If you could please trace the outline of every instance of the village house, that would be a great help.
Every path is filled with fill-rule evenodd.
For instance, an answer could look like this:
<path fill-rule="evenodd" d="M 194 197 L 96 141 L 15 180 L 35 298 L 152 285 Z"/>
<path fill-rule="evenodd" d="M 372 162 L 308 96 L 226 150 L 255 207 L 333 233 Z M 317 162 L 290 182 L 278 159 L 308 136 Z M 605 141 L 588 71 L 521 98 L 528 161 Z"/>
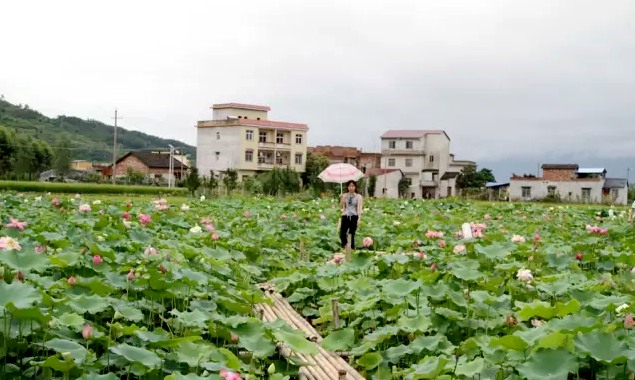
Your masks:
<path fill-rule="evenodd" d="M 369 196 L 374 197 L 392 198 L 394 199 L 399 198 L 399 183 L 404 176 L 404 173 L 399 169 L 390 169 L 374 168 L 367 170 L 366 177 L 375 176 L 376 180 L 375 188 L 373 194 L 369 194 Z M 369 184 L 367 180 L 366 187 Z"/>
<path fill-rule="evenodd" d="M 307 148 L 307 136 L 308 128 L 307 124 L 276 121 L 268 120 L 268 114 L 270 107 L 264 106 L 234 103 L 213 104 L 213 120 L 199 121 L 197 125 L 197 159 L 196 164 L 202 176 L 207 176 L 212 169 L 215 173 L 223 173 L 230 169 L 235 169 L 238 174 L 238 180 L 241 181 L 246 177 L 275 168 L 284 168 L 288 167 L 300 173 L 305 171 Z"/>
<path fill-rule="evenodd" d="M 115 174 L 117 178 L 125 177 L 130 171 L 143 174 L 147 179 L 154 180 L 168 180 L 170 177 L 170 151 L 130 151 L 116 161 Z M 188 168 L 186 157 L 179 155 L 172 155 L 173 171 L 172 180 L 180 181 L 186 175 Z M 104 168 L 101 175 L 110 177 L 112 172 L 112 168 Z"/>
<path fill-rule="evenodd" d="M 549 199 L 580 203 L 607 203 L 623 205 L 627 203 L 628 191 L 627 178 L 606 178 L 607 171 L 603 168 L 581 168 L 576 164 L 543 164 L 542 169 L 542 176 L 538 177 L 522 176 L 512 176 L 509 185 L 509 194 L 512 201 L 521 200 L 527 201 Z"/>
<path fill-rule="evenodd" d="M 366 173 L 368 169 L 380 168 L 381 162 L 381 154 L 379 153 L 362 152 L 361 150 L 354 147 L 334 146 L 328 145 L 324 146 L 308 147 L 308 152 L 312 154 L 321 155 L 327 157 L 329 160 L 330 164 L 339 163 L 347 163 L 355 166 L 363 172 Z"/>
<path fill-rule="evenodd" d="M 408 196 L 414 198 L 437 198 L 453 196 L 457 195 L 456 180 L 466 166 L 477 164 L 473 161 L 455 160 L 454 155 L 450 153 L 450 139 L 446 132 L 441 130 L 390 130 L 381 135 L 381 168 L 388 169 L 400 169 L 410 185 Z"/>

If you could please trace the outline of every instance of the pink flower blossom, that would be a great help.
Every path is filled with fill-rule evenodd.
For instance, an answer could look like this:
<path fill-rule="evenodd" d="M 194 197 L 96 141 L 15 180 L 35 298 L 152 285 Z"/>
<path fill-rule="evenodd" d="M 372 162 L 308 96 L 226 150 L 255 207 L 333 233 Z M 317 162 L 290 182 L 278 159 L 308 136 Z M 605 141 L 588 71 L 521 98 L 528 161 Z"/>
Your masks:
<path fill-rule="evenodd" d="M 458 245 L 456 245 L 453 250 L 454 253 L 457 254 L 465 254 L 466 252 L 466 246 L 462 244 Z"/>
<path fill-rule="evenodd" d="M 221 369 L 220 373 L 219 373 L 221 377 L 222 377 L 226 380 L 242 380 L 239 373 L 232 372 L 230 371 L 226 371 L 225 369 Z"/>
<path fill-rule="evenodd" d="M 517 243 L 521 243 L 525 242 L 525 238 L 523 236 L 517 235 L 513 235 L 511 239 L 512 242 Z"/>
<path fill-rule="evenodd" d="M 200 224 L 204 225 L 209 224 L 213 223 L 211 222 L 213 221 L 209 218 L 203 218 L 200 220 Z"/>
<path fill-rule="evenodd" d="M 446 242 L 444 240 L 440 240 L 438 243 L 438 246 L 441 248 L 445 248 L 446 246 Z"/>
<path fill-rule="evenodd" d="M 92 335 L 92 328 L 90 325 L 86 324 L 83 328 L 82 331 L 82 335 L 84 339 L 90 339 Z"/>
<path fill-rule="evenodd" d="M 47 251 L 47 247 L 45 246 L 36 245 L 34 249 L 35 249 L 35 252 L 39 254 L 44 253 Z"/>
<path fill-rule="evenodd" d="M 21 246 L 18 241 L 10 237 L 0 237 L 0 250 L 5 250 L 9 251 L 16 250 L 21 250 Z"/>
<path fill-rule="evenodd" d="M 627 314 L 624 318 L 624 327 L 627 329 L 631 329 L 634 325 L 635 327 L 635 322 L 633 318 L 632 314 Z"/>
<path fill-rule="evenodd" d="M 91 206 L 88 204 L 81 204 L 79 207 L 79 211 L 83 213 L 87 213 L 91 211 Z"/>
<path fill-rule="evenodd" d="M 426 260 L 427 257 L 425 252 L 421 251 L 419 251 L 418 253 L 417 251 L 417 256 L 419 260 Z"/>
<path fill-rule="evenodd" d="M 438 264 L 434 263 L 432 265 L 431 263 L 430 270 L 433 272 L 437 270 L 437 265 Z"/>
<path fill-rule="evenodd" d="M 608 234 L 608 230 L 609 229 L 596 226 L 587 225 L 586 227 L 586 231 L 593 234 L 604 235 Z"/>
<path fill-rule="evenodd" d="M 16 228 L 21 231 L 25 230 L 23 229 L 29 224 L 26 222 L 21 222 L 17 220 L 10 216 L 9 218 L 10 222 L 9 223 L 5 225 L 5 227 L 10 228 Z"/>
<path fill-rule="evenodd" d="M 51 204 L 54 206 L 59 206 L 61 202 L 60 201 L 58 198 L 54 198 L 53 200 L 52 198 Z"/>
<path fill-rule="evenodd" d="M 540 234 L 536 233 L 536 235 L 535 233 L 533 239 L 535 242 L 539 242 L 541 239 L 541 238 Z"/>
<path fill-rule="evenodd" d="M 164 211 L 169 209 L 168 202 L 166 199 L 162 198 L 159 199 L 154 201 L 156 211 Z"/>
<path fill-rule="evenodd" d="M 139 220 L 142 225 L 146 225 L 150 223 L 152 219 L 151 216 L 146 214 L 140 213 L 138 217 L 139 217 Z"/>
<path fill-rule="evenodd" d="M 478 230 L 473 232 L 473 237 L 476 238 L 483 238 L 484 236 L 482 230 Z"/>
<path fill-rule="evenodd" d="M 362 245 L 365 247 L 369 247 L 373 245 L 373 239 L 370 237 L 365 237 L 362 241 Z"/>
<path fill-rule="evenodd" d="M 131 214 L 129 212 L 125 212 L 122 214 L 122 218 L 125 220 L 127 220 L 131 219 Z"/>
<path fill-rule="evenodd" d="M 534 279 L 530 269 L 519 269 L 517 273 L 517 277 L 519 280 L 528 282 Z"/>
<path fill-rule="evenodd" d="M 443 238 L 443 232 L 437 231 L 428 230 L 425 235 L 426 237 L 427 238 L 432 239 L 439 238 Z"/>
<path fill-rule="evenodd" d="M 150 256 L 151 255 L 155 255 L 158 253 L 157 249 L 151 246 L 149 246 L 145 248 L 144 255 L 146 258 Z"/>
<path fill-rule="evenodd" d="M 213 232 L 211 236 L 211 237 L 213 240 L 217 240 L 221 237 L 220 236 L 217 232 Z"/>
<path fill-rule="evenodd" d="M 245 212 L 244 210 L 244 216 L 248 218 L 252 215 L 251 214 L 247 209 Z"/>
<path fill-rule="evenodd" d="M 231 342 L 234 342 L 235 343 L 239 341 L 239 338 L 237 334 L 232 332 L 231 335 Z"/>
<path fill-rule="evenodd" d="M 128 201 L 127 203 L 126 201 L 125 207 L 129 209 L 132 208 L 133 204 L 132 202 Z"/>
<path fill-rule="evenodd" d="M 459 231 L 455 233 L 456 240 L 457 239 L 462 239 L 463 237 L 464 236 L 462 231 Z"/>
<path fill-rule="evenodd" d="M 214 231 L 215 229 L 213 225 L 213 224 L 209 223 L 211 224 L 206 224 L 204 225 L 207 231 L 210 232 Z"/>
<path fill-rule="evenodd" d="M 287 215 L 283 214 L 280 216 L 280 219 L 284 219 L 283 220 L 287 219 Z"/>
<path fill-rule="evenodd" d="M 135 274 L 133 270 L 131 269 L 127 275 L 127 277 L 126 275 L 128 281 L 134 281 L 135 277 Z"/>
<path fill-rule="evenodd" d="M 94 255 L 92 259 L 94 265 L 98 265 L 102 263 L 103 261 L 102 257 L 99 255 Z"/>
<path fill-rule="evenodd" d="M 76 284 L 76 278 L 74 276 L 70 276 L 67 280 L 67 283 L 72 286 Z"/>

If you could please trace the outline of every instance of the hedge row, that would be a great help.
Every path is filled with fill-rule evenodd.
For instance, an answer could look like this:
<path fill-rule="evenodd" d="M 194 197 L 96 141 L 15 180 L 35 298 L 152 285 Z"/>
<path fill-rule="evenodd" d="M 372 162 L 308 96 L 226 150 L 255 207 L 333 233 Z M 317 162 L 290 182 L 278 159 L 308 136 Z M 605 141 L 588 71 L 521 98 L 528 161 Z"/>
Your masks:
<path fill-rule="evenodd" d="M 73 193 L 112 194 L 139 194 L 162 195 L 171 195 L 186 196 L 189 192 L 184 188 L 171 188 L 152 186 L 120 185 L 105 184 L 85 183 L 65 183 L 43 182 L 17 181 L 0 181 L 0 190 L 7 190 L 29 192 Z"/>

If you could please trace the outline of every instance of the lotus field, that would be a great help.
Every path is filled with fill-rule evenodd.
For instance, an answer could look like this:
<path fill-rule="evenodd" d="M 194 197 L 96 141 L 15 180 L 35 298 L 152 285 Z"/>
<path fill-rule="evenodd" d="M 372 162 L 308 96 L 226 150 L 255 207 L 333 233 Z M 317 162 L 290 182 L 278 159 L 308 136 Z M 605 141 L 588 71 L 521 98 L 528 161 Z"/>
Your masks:
<path fill-rule="evenodd" d="M 620 209 L 609 215 L 605 206 L 585 207 L 513 203 L 366 200 L 351 262 L 339 258 L 336 201 L 326 198 L 302 201 L 267 198 L 193 199 L 184 204 L 164 200 L 136 199 L 131 202 L 97 195 L 56 198 L 47 195 L 5 193 L 1 195 L 0 264 L 0 379 L 297 379 L 298 363 L 284 358 L 275 345 L 281 342 L 297 353 L 317 353 L 315 344 L 282 321 L 262 322 L 252 306 L 267 301 L 257 284 L 269 282 L 326 338 L 320 344 L 328 351 L 345 352 L 352 365 L 367 379 L 627 379 L 635 369 L 635 336 L 632 330 L 635 299 L 635 231 Z M 336 330 L 333 321 L 332 299 L 338 299 L 340 326 Z M 463 239 L 461 224 L 469 222 L 473 238 Z"/>

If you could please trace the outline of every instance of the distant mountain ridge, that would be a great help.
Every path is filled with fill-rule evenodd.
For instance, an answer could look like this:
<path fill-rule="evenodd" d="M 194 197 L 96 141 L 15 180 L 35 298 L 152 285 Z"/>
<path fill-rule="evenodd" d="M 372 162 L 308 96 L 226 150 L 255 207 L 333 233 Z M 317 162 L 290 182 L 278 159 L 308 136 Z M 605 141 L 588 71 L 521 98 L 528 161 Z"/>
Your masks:
<path fill-rule="evenodd" d="M 16 105 L 0 98 L 0 125 L 12 131 L 39 139 L 48 143 L 53 149 L 64 136 L 70 140 L 72 147 L 72 159 L 84 159 L 96 162 L 112 162 L 113 126 L 94 120 L 84 120 L 77 117 L 62 115 L 55 118 L 50 118 L 24 105 Z M 195 147 L 174 139 L 166 139 L 140 132 L 117 127 L 118 153 L 119 158 L 130 150 L 169 149 L 168 144 L 179 147 L 184 154 L 190 154 L 193 160 L 197 151 Z"/>

